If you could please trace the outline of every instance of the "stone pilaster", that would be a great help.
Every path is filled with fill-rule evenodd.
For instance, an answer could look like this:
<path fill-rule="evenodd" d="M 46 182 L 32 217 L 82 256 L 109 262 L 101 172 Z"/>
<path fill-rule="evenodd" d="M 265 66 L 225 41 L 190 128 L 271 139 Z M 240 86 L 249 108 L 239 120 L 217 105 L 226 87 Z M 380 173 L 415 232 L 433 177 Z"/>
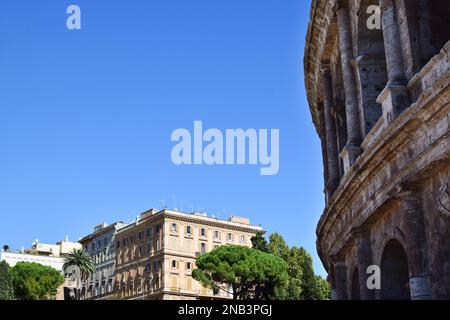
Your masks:
<path fill-rule="evenodd" d="M 328 159 L 327 157 L 328 175 L 328 181 L 326 181 L 326 190 L 328 199 L 331 197 L 338 186 L 340 177 L 339 168 L 339 163 L 337 141 L 337 137 L 335 127 L 335 122 L 332 113 L 334 102 L 331 72 L 329 68 L 324 68 L 322 71 L 322 82 L 324 98 L 324 114 L 326 138 L 326 144 Z"/>
<path fill-rule="evenodd" d="M 339 300 L 348 300 L 347 285 L 347 269 L 346 265 L 345 260 L 336 260 L 336 258 L 333 258 L 332 260 L 334 268 L 335 282 L 335 286 L 336 286 L 335 290 L 336 299 Z"/>
<path fill-rule="evenodd" d="M 388 84 L 377 99 L 378 103 L 382 104 L 383 116 L 387 123 L 391 122 L 409 106 L 409 98 L 406 85 L 406 81 L 404 67 L 403 54 L 397 12 L 394 0 L 380 0 L 380 5 L 382 12 L 382 24 L 385 48 L 386 60 L 388 79 Z"/>
<path fill-rule="evenodd" d="M 419 195 L 413 191 L 406 191 L 401 194 L 401 204 L 402 210 L 405 214 L 405 242 L 407 246 L 408 258 L 408 263 L 410 278 L 410 282 L 411 300 L 424 300 L 431 299 L 430 278 L 429 280 L 426 236 L 424 228 L 424 220 L 422 202 Z"/>
<path fill-rule="evenodd" d="M 337 16 L 339 35 L 339 46 L 341 58 L 345 96 L 346 100 L 347 138 L 347 144 L 340 156 L 343 158 L 345 172 L 347 171 L 356 160 L 361 153 L 360 145 L 362 141 L 362 136 L 360 119 L 359 104 L 355 71 L 352 64 L 353 60 L 353 50 L 350 14 L 347 2 L 343 1 L 337 1 Z"/>
<path fill-rule="evenodd" d="M 367 281 L 368 277 L 367 270 L 368 267 L 373 264 L 372 257 L 372 251 L 370 237 L 370 231 L 365 228 L 359 228 L 354 231 L 354 235 L 356 244 L 357 252 L 357 256 L 358 272 L 360 288 L 360 300 L 371 300 L 375 299 L 374 290 L 370 290 L 367 285 Z"/>

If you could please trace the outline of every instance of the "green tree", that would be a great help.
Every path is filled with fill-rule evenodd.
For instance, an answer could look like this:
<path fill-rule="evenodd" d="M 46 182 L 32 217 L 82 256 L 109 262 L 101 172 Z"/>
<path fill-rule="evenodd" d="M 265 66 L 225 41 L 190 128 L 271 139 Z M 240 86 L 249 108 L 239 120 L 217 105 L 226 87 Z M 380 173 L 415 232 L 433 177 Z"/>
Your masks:
<path fill-rule="evenodd" d="M 255 249 L 242 246 L 229 245 L 227 246 L 222 246 L 208 253 L 199 256 L 196 261 L 197 268 L 193 272 L 193 278 L 200 282 L 204 286 L 212 288 L 216 294 L 221 290 L 228 291 L 224 286 L 232 289 L 233 299 L 276 299 L 288 282 L 288 275 L 286 269 L 286 263 L 281 259 L 270 254 Z"/>
<path fill-rule="evenodd" d="M 14 289 L 17 299 L 24 300 L 50 300 L 55 298 L 58 287 L 64 283 L 64 276 L 57 270 L 37 263 L 19 262 L 12 269 L 12 273 Z"/>
<path fill-rule="evenodd" d="M 75 272 L 76 280 L 76 300 L 80 300 L 81 286 L 82 281 L 87 279 L 91 275 L 95 272 L 95 265 L 93 261 L 86 250 L 83 248 L 81 249 L 75 249 L 66 257 L 64 262 L 63 269 L 66 273 L 71 271 Z"/>
<path fill-rule="evenodd" d="M 2 248 L 4 252 L 9 252 L 10 249 L 9 245 L 4 245 Z"/>
<path fill-rule="evenodd" d="M 311 255 L 303 248 L 295 248 L 295 247 L 291 250 L 297 250 L 297 260 L 302 269 L 303 274 L 302 275 L 302 285 L 301 300 L 317 300 L 321 298 L 319 293 L 313 268 L 313 261 Z"/>
<path fill-rule="evenodd" d="M 269 241 L 268 248 L 269 252 L 273 254 L 278 257 L 282 258 L 283 260 L 287 261 L 289 256 L 289 247 L 281 235 L 277 233 L 272 233 L 269 237 Z"/>
<path fill-rule="evenodd" d="M 319 296 L 320 300 L 330 300 L 331 298 L 331 289 L 329 283 L 324 279 L 320 276 L 316 275 L 316 283 L 318 288 Z"/>
<path fill-rule="evenodd" d="M 263 233 L 262 232 L 258 232 L 256 235 L 251 238 L 252 247 L 263 252 L 269 253 L 269 250 L 267 241 L 265 238 Z"/>
<path fill-rule="evenodd" d="M 294 247 L 289 248 L 282 236 L 278 233 L 274 233 L 269 236 L 268 250 L 273 254 L 283 259 L 286 263 L 288 267 L 289 281 L 284 297 L 288 300 L 312 300 L 327 299 L 328 295 L 322 290 L 327 290 L 323 283 L 318 281 L 317 276 L 314 274 L 312 256 L 303 248 Z"/>
<path fill-rule="evenodd" d="M 0 300 L 13 300 L 14 298 L 13 279 L 11 273 L 10 266 L 5 262 L 7 261 L 1 261 L 0 264 Z"/>

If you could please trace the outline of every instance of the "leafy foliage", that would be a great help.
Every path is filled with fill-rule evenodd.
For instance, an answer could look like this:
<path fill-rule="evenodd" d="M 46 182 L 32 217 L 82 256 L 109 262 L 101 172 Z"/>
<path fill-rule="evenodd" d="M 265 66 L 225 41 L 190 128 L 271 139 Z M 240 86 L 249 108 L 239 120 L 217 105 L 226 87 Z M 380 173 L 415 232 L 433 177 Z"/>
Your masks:
<path fill-rule="evenodd" d="M 1 261 L 0 264 L 0 300 L 13 300 L 14 298 L 13 279 L 11 273 L 10 267 L 5 261 Z"/>
<path fill-rule="evenodd" d="M 316 276 L 316 284 L 318 288 L 318 294 L 321 300 L 330 300 L 331 298 L 331 292 L 329 284 L 326 280 L 321 277 L 317 275 Z"/>
<path fill-rule="evenodd" d="M 285 262 L 281 259 L 270 254 L 254 249 L 242 246 L 230 245 L 228 246 L 222 246 L 210 252 L 198 257 L 196 262 L 197 268 L 193 272 L 193 277 L 205 286 L 213 289 L 216 294 L 221 290 L 223 285 L 227 285 L 231 288 L 234 299 L 276 299 L 280 291 L 280 288 L 287 286 L 288 280 L 287 267 Z"/>
<path fill-rule="evenodd" d="M 24 300 L 50 300 L 55 298 L 58 287 L 64 283 L 64 276 L 57 270 L 37 263 L 19 262 L 12 269 L 13 284 L 17 299 Z"/>
<path fill-rule="evenodd" d="M 278 298 L 290 300 L 317 300 L 330 299 L 331 294 L 329 286 L 327 282 L 319 276 L 314 275 L 312 256 L 303 248 L 294 247 L 290 248 L 279 233 L 274 233 L 269 236 L 269 243 L 267 243 L 262 235 L 258 235 L 252 238 L 252 242 L 254 247 L 262 251 L 266 250 L 276 256 L 281 258 L 286 262 L 289 279 L 287 287 L 279 293 Z"/>
<path fill-rule="evenodd" d="M 267 241 L 264 236 L 262 232 L 258 232 L 256 235 L 251 238 L 252 247 L 263 252 L 269 253 L 269 250 Z"/>

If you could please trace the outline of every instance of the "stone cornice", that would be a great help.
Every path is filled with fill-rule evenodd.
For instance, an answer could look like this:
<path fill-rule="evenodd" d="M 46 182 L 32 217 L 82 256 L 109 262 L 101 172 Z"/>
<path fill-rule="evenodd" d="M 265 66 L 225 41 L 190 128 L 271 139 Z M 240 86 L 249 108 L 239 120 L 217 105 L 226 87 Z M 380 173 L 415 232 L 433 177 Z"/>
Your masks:
<path fill-rule="evenodd" d="M 308 26 L 304 56 L 304 69 L 306 92 L 313 120 L 313 121 L 320 136 L 321 131 L 318 111 L 317 106 L 317 90 L 321 66 L 322 55 L 325 48 L 326 39 L 328 35 L 328 29 L 334 15 L 333 8 L 335 4 L 335 0 L 313 0 L 311 6 L 310 14 L 311 18 Z"/>

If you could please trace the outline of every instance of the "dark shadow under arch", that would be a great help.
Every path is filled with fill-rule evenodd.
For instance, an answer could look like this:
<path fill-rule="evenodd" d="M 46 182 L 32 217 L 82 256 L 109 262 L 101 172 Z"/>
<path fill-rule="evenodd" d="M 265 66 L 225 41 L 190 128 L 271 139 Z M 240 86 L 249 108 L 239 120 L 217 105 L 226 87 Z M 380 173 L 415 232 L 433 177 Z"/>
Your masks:
<path fill-rule="evenodd" d="M 409 276 L 407 256 L 401 244 L 396 240 L 390 240 L 386 245 L 384 249 L 381 261 L 381 300 L 410 300 Z"/>

